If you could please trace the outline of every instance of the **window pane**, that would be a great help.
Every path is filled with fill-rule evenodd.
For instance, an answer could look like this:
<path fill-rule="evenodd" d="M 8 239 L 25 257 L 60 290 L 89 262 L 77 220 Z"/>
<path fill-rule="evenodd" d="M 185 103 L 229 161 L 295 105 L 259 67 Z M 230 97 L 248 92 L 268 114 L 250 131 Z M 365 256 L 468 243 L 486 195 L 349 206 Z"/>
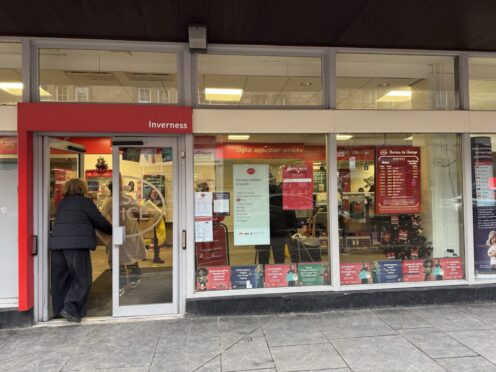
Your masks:
<path fill-rule="evenodd" d="M 474 248 L 475 270 L 477 277 L 481 278 L 488 277 L 496 277 L 496 169 L 494 165 L 496 160 L 496 134 L 475 134 L 471 136 L 472 160 L 472 180 L 473 212 Z"/>
<path fill-rule="evenodd" d="M 338 189 L 340 252 L 340 281 L 344 285 L 464 279 L 463 254 L 464 250 L 461 169 L 461 139 L 457 134 L 338 134 Z"/>
<path fill-rule="evenodd" d="M 5 105 L 14 105 L 22 100 L 22 93 L 23 85 L 21 76 L 22 64 L 21 43 L 0 43 L 0 104 Z"/>
<path fill-rule="evenodd" d="M 469 102 L 471 110 L 496 110 L 496 58 L 469 58 Z"/>
<path fill-rule="evenodd" d="M 196 288 L 200 291 L 320 285 L 330 284 L 328 245 L 328 239 L 326 139 L 325 135 L 212 135 L 195 137 L 194 163 L 195 203 Z"/>
<path fill-rule="evenodd" d="M 322 90 L 321 57 L 244 56 L 234 55 L 198 55 L 198 100 L 199 104 L 218 105 L 285 106 L 322 106 Z"/>
<path fill-rule="evenodd" d="M 456 90 L 454 72 L 454 57 L 436 56 L 353 54 L 338 53 L 337 58 L 337 109 L 388 109 L 441 110 L 452 110 L 458 108 L 458 98 Z"/>
<path fill-rule="evenodd" d="M 166 53 L 122 51 L 77 50 L 64 49 L 40 49 L 40 101 L 84 102 L 103 102 L 169 104 L 174 104 L 178 103 L 177 84 L 177 66 L 175 53 Z"/>

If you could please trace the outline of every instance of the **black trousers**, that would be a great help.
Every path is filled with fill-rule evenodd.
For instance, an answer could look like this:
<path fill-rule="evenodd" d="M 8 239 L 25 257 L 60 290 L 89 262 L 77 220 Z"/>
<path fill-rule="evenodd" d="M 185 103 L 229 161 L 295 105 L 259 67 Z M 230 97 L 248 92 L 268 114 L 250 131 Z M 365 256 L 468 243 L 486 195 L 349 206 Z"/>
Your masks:
<path fill-rule="evenodd" d="M 284 248 L 287 241 L 287 236 L 271 236 L 271 245 L 258 245 L 256 246 L 258 257 L 258 264 L 269 264 L 270 249 L 272 246 L 272 251 L 275 264 L 279 264 L 284 263 L 285 259 L 284 254 Z"/>
<path fill-rule="evenodd" d="M 86 316 L 86 304 L 92 283 L 92 267 L 90 250 L 69 249 L 65 250 L 51 250 L 51 283 L 52 305 L 54 316 L 58 316 L 63 309 L 71 315 L 82 317 Z"/>

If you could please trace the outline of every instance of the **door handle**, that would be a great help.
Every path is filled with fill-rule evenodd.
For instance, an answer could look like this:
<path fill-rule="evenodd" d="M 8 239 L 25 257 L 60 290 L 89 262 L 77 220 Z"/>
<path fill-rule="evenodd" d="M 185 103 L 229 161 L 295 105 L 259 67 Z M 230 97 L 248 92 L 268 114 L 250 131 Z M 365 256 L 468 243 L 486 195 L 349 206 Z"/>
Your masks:
<path fill-rule="evenodd" d="M 187 247 L 187 234 L 186 230 L 182 230 L 181 242 L 182 248 L 183 249 L 185 250 Z"/>
<path fill-rule="evenodd" d="M 113 244 L 116 245 L 123 245 L 125 240 L 125 226 L 114 226 L 113 229 Z"/>

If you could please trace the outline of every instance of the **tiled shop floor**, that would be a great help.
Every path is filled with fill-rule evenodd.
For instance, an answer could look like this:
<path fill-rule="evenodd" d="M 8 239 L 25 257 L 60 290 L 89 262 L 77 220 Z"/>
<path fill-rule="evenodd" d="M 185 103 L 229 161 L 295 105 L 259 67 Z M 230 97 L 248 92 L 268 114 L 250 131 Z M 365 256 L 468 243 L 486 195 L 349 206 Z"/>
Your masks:
<path fill-rule="evenodd" d="M 30 328 L 0 331 L 0 371 L 233 371 L 480 371 L 496 371 L 496 303 L 433 306 L 387 309 L 336 311 L 321 313 L 218 317 L 195 317 L 179 319 L 95 322 L 88 319 L 78 326 L 58 321 L 59 326 L 38 326 Z"/>

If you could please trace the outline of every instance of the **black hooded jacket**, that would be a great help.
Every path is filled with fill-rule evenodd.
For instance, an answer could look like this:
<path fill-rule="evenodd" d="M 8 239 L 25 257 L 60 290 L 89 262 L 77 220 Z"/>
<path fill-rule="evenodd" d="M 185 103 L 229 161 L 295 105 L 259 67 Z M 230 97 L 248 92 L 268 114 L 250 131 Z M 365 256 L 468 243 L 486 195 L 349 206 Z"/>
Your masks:
<path fill-rule="evenodd" d="M 59 204 L 57 208 L 54 227 L 50 237 L 49 244 L 50 249 L 54 250 L 65 249 L 89 249 L 94 250 L 97 246 L 95 228 L 100 230 L 108 234 L 112 234 L 112 226 L 102 215 L 92 200 L 83 196 L 66 196 Z"/>

